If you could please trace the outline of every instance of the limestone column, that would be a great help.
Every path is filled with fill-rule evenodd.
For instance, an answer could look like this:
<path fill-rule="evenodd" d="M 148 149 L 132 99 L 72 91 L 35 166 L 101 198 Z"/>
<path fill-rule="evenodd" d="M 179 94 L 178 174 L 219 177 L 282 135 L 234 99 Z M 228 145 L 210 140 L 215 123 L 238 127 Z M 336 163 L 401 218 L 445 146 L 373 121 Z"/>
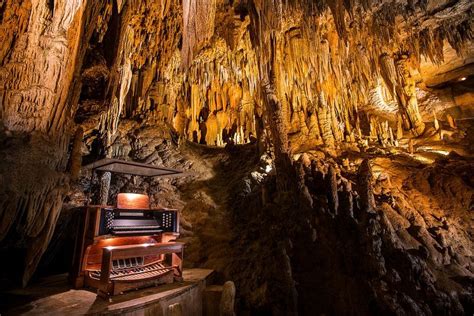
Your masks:
<path fill-rule="evenodd" d="M 418 104 L 416 96 L 416 83 L 411 73 L 409 63 L 408 65 L 409 57 L 406 55 L 401 55 L 396 59 L 397 80 L 398 82 L 396 90 L 402 116 L 405 127 L 413 132 L 416 137 L 424 133 L 425 125 L 419 112 Z"/>
<path fill-rule="evenodd" d="M 111 178 L 111 173 L 107 171 L 101 175 L 100 180 L 99 204 L 102 205 L 107 205 L 110 188 Z"/>
<path fill-rule="evenodd" d="M 403 54 L 393 58 L 387 54 L 383 54 L 380 58 L 380 64 L 381 74 L 388 88 L 396 99 L 399 107 L 399 113 L 402 119 L 405 130 L 410 130 L 416 137 L 423 133 L 425 126 L 419 112 L 416 96 L 416 83 L 410 71 L 409 56 L 405 54 Z"/>

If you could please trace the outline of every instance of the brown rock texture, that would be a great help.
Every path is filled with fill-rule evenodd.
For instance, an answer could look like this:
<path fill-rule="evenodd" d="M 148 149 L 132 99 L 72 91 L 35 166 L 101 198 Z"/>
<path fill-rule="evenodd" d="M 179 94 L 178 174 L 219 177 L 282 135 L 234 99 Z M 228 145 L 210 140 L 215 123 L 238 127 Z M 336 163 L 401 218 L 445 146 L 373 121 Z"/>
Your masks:
<path fill-rule="evenodd" d="M 59 1 L 48 3 L 44 1 L 2 1 L 1 8 L 2 15 L 1 32 L 3 38 L 0 65 L 1 134 L 2 142 L 2 204 L 0 217 L 2 218 L 0 239 L 15 248 L 26 249 L 26 253 L 14 258 L 21 267 L 23 285 L 29 280 L 50 240 L 62 205 L 62 201 L 68 185 L 68 177 L 65 171 L 68 155 L 68 146 L 74 106 L 74 79 L 85 51 L 84 42 L 90 32 L 87 19 L 92 18 L 97 14 L 95 7 L 78 0 L 72 1 Z"/>

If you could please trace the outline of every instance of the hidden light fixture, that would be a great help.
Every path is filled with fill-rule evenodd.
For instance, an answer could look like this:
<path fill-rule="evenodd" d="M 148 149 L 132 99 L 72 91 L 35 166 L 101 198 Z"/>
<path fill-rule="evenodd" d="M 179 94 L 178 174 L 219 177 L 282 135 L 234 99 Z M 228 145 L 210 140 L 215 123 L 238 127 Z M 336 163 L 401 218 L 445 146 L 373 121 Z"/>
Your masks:
<path fill-rule="evenodd" d="M 128 209 L 145 209 L 149 208 L 149 198 L 148 196 L 143 194 L 129 193 L 119 193 L 117 197 L 117 205 L 119 208 Z"/>

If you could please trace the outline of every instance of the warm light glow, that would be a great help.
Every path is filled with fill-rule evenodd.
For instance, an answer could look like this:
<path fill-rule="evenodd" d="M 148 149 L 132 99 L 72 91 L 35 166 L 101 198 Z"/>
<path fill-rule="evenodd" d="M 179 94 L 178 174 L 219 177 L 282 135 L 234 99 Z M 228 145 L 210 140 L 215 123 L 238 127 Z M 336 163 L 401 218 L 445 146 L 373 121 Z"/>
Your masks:
<path fill-rule="evenodd" d="M 445 156 L 449 155 L 450 151 L 440 150 L 432 150 L 431 152 L 440 154 Z"/>
<path fill-rule="evenodd" d="M 107 239 L 103 239 L 102 238 L 101 243 L 108 244 L 109 244 L 114 242 L 114 238 L 105 238 Z"/>
<path fill-rule="evenodd" d="M 381 173 L 381 171 L 377 171 L 373 169 L 372 173 L 373 177 L 373 178 L 378 179 L 380 177 Z"/>
<path fill-rule="evenodd" d="M 148 209 L 149 207 L 149 198 L 147 195 L 134 193 L 119 193 L 117 197 L 117 206 L 118 208 L 129 209 Z"/>
<path fill-rule="evenodd" d="M 142 196 L 143 196 L 142 194 L 130 193 L 123 193 L 122 195 L 126 197 L 129 201 L 133 201 L 138 199 Z"/>
<path fill-rule="evenodd" d="M 466 81 L 467 79 L 467 77 L 463 77 L 459 78 L 459 81 Z"/>
<path fill-rule="evenodd" d="M 154 245 L 153 243 L 144 243 L 137 246 L 145 247 L 148 247 Z M 104 247 L 104 248 L 110 251 L 111 250 L 115 249 L 117 247 L 111 246 L 108 246 Z"/>
<path fill-rule="evenodd" d="M 439 154 L 446 156 L 449 155 L 450 151 L 446 150 L 436 149 L 431 148 L 431 147 L 424 146 L 417 148 L 417 151 L 421 151 L 434 153 Z"/>
<path fill-rule="evenodd" d="M 414 158 L 418 161 L 424 164 L 431 164 L 435 161 L 434 160 L 426 157 L 415 155 L 414 154 Z"/>

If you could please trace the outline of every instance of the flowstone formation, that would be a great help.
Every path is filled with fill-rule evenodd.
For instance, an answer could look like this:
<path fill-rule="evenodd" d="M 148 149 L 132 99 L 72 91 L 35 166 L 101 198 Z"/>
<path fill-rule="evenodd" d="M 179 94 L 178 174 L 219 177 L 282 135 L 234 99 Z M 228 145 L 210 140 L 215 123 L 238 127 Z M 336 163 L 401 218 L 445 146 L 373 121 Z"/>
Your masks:
<path fill-rule="evenodd" d="M 234 279 L 238 305 L 241 312 L 267 312 L 277 315 L 346 314 L 471 315 L 474 311 L 473 211 L 474 11 L 473 1 L 389 0 L 262 1 L 192 0 L 73 0 L 0 0 L 0 156 L 0 250 L 2 258 L 2 280 L 27 284 L 36 270 L 47 271 L 53 259 L 68 256 L 70 242 L 80 206 L 85 204 L 90 175 L 80 170 L 82 165 L 106 157 L 163 165 L 190 172 L 184 179 L 143 181 L 132 177 L 120 177 L 112 182 L 106 172 L 91 184 L 111 193 L 112 199 L 118 192 L 150 190 L 154 204 L 180 206 L 182 240 L 187 243 L 187 266 L 214 268 L 222 280 Z"/>

